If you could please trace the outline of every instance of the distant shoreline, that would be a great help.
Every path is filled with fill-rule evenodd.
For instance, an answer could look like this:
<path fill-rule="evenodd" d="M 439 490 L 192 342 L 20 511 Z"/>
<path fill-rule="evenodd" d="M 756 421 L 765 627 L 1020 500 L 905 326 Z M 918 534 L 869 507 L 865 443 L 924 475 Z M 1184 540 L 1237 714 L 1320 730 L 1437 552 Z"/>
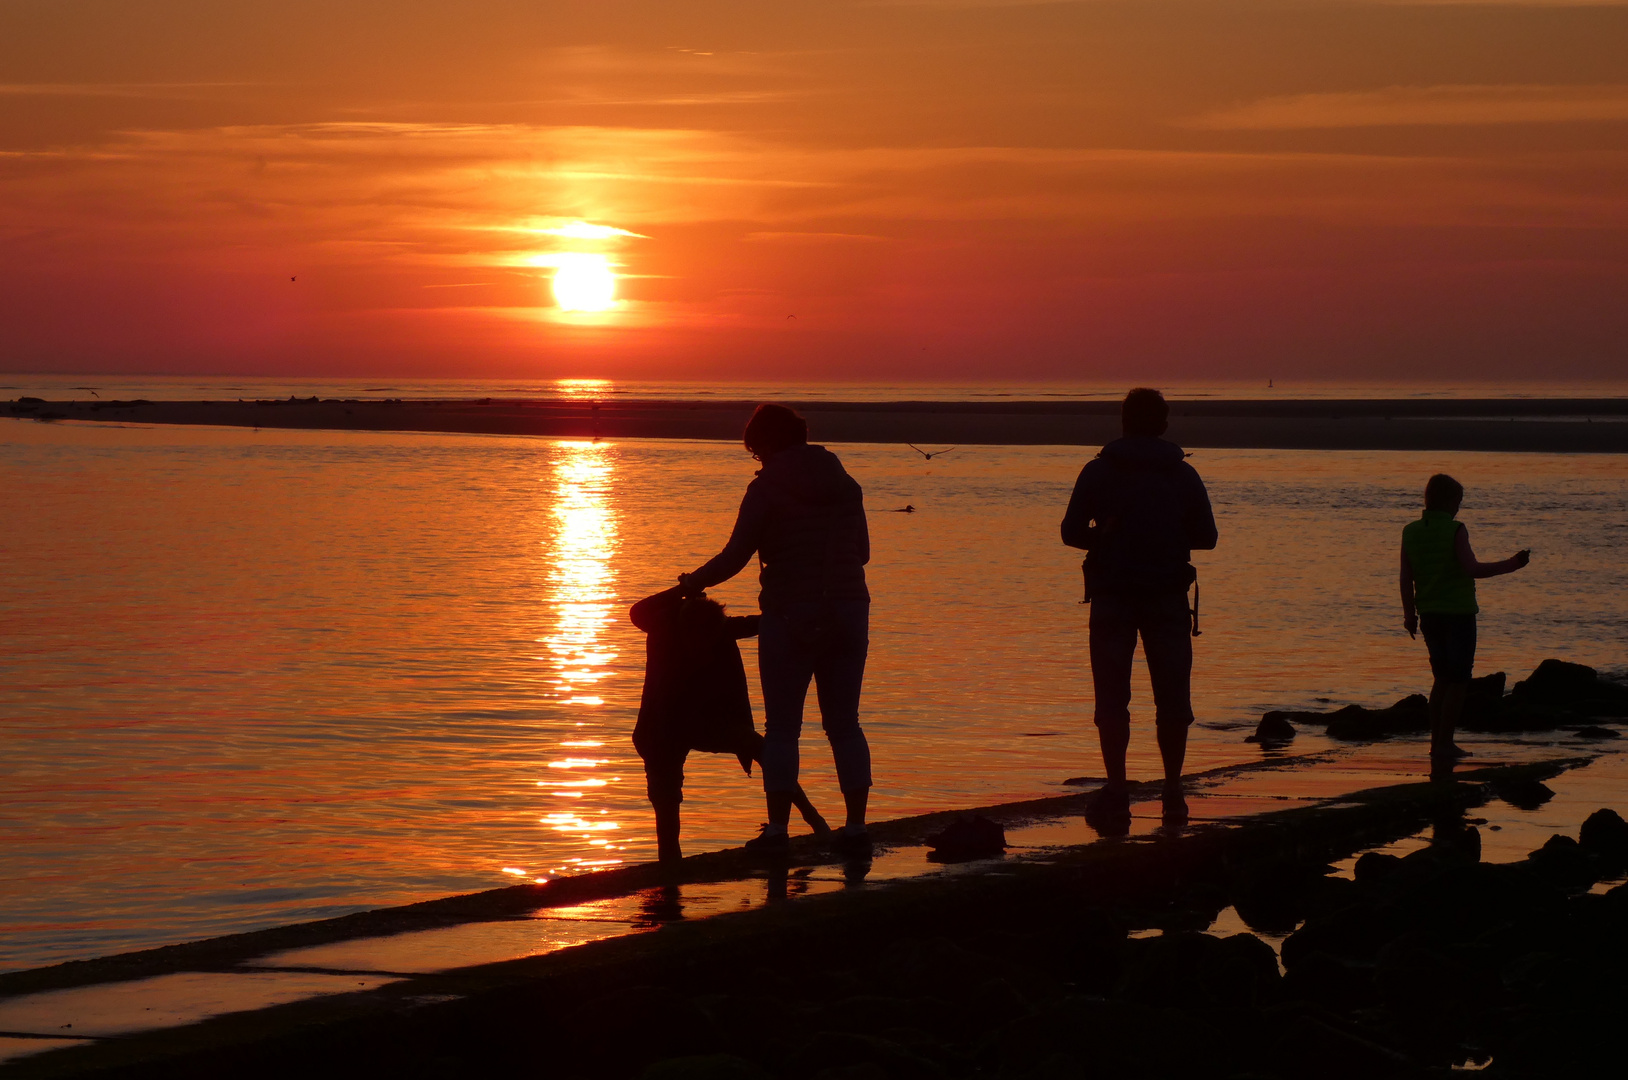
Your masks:
<path fill-rule="evenodd" d="M 1628 398 L 1206 400 L 1173 402 L 1169 438 L 1188 448 L 1628 453 Z M 45 401 L 25 399 L 8 403 L 9 415 L 46 420 L 125 421 L 164 424 L 574 437 L 738 440 L 755 401 L 540 399 L 290 399 L 245 401 Z M 807 416 L 813 441 L 978 445 L 1100 445 L 1119 435 L 1117 401 L 1013 400 L 965 402 L 913 401 L 882 402 L 786 401 Z"/>

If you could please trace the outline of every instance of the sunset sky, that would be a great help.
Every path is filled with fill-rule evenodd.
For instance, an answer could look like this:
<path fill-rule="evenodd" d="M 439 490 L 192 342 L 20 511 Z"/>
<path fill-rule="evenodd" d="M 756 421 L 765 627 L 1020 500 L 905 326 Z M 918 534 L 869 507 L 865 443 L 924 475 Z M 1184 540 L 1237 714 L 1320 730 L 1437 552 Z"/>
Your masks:
<path fill-rule="evenodd" d="M 1628 4 L 1557 4 L 920 0 L 815 3 L 491 0 L 246 4 L 220 0 L 0 0 L 0 370 L 670 378 L 1593 378 L 1628 373 Z M 550 282 L 561 266 L 615 274 L 616 303 L 603 313 L 562 311 Z"/>

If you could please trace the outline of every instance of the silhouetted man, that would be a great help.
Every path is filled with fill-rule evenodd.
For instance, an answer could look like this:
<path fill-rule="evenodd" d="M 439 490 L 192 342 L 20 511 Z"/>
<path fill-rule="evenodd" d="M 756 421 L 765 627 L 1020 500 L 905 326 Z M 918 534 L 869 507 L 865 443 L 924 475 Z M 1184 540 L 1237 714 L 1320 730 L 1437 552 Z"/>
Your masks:
<path fill-rule="evenodd" d="M 1166 432 L 1169 408 L 1159 391 L 1139 387 L 1129 392 L 1122 405 L 1122 438 L 1108 444 L 1080 472 L 1061 528 L 1063 543 L 1088 551 L 1085 569 L 1095 714 L 1108 782 L 1095 796 L 1087 815 L 1109 826 L 1128 824 L 1130 813 L 1126 782 L 1131 666 L 1140 634 L 1154 694 L 1157 737 L 1164 768 L 1163 819 L 1177 825 L 1188 818 L 1180 783 L 1188 730 L 1193 719 L 1190 688 L 1192 657 L 1187 591 L 1197 575 L 1189 560 L 1192 549 L 1214 549 L 1218 533 L 1204 484 L 1179 447 L 1159 437 Z"/>

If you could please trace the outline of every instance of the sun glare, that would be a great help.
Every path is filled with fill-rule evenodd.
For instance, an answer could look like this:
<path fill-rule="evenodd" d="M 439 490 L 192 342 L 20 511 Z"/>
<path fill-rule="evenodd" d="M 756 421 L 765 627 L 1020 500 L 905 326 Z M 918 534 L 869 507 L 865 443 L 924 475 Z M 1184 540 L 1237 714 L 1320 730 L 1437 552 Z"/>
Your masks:
<path fill-rule="evenodd" d="M 561 310 L 569 312 L 598 312 L 607 310 L 615 304 L 615 276 L 606 257 L 602 255 L 576 253 L 562 257 L 553 277 L 552 286 L 554 295 Z"/>

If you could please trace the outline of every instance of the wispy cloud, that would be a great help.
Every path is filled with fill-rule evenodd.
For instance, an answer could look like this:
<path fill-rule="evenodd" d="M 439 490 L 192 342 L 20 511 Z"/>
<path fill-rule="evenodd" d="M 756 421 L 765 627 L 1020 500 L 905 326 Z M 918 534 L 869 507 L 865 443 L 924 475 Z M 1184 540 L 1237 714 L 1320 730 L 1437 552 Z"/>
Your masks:
<path fill-rule="evenodd" d="M 815 244 L 854 242 L 878 242 L 887 239 L 882 236 L 870 234 L 840 232 L 790 231 L 756 231 L 747 234 L 744 239 L 749 242 L 769 242 Z"/>
<path fill-rule="evenodd" d="M 1267 98 L 1192 118 L 1185 126 L 1213 130 L 1283 130 L 1404 126 L 1566 123 L 1628 120 L 1628 86 L 1441 85 L 1422 87 L 1394 87 L 1362 92 L 1315 93 Z"/>
<path fill-rule="evenodd" d="M 0 96 L 72 97 L 127 98 L 166 98 L 189 97 L 219 89 L 259 86 L 264 84 L 249 82 L 148 82 L 144 83 L 0 83 Z"/>

